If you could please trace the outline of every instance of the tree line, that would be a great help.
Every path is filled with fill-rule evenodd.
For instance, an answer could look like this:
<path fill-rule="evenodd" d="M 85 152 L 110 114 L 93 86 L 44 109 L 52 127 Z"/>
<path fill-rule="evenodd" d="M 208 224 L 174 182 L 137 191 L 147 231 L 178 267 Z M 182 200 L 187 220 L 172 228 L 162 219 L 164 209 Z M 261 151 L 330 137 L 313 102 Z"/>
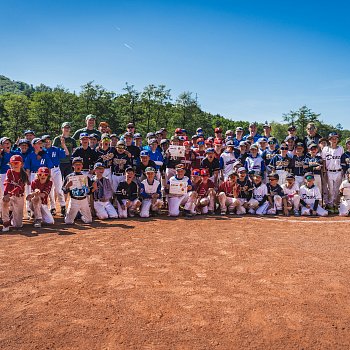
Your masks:
<path fill-rule="evenodd" d="M 120 134 L 124 131 L 127 123 L 132 121 L 136 126 L 137 130 L 145 136 L 147 132 L 155 131 L 165 126 L 171 134 L 178 127 L 186 129 L 192 136 L 198 127 L 202 127 L 206 135 L 213 135 L 213 128 L 221 126 L 224 130 L 233 129 L 240 125 L 248 131 L 249 121 L 228 119 L 218 114 L 213 114 L 203 111 L 194 93 L 187 91 L 180 94 L 174 99 L 171 94 L 171 90 L 164 85 L 157 85 L 151 84 L 138 91 L 133 85 L 126 83 L 121 94 L 110 91 L 92 81 L 82 86 L 79 93 L 71 92 L 63 87 L 59 86 L 52 88 L 43 84 L 36 87 L 18 82 L 13 88 L 6 77 L 6 86 L 0 82 L 0 135 L 5 135 L 15 140 L 21 135 L 25 129 L 34 129 L 38 135 L 49 133 L 55 135 L 59 134 L 61 124 L 65 121 L 71 122 L 73 130 L 81 128 L 84 123 L 84 115 L 93 114 L 98 117 L 98 122 L 103 121 L 108 122 L 113 132 Z M 315 122 L 321 135 L 326 135 L 330 132 L 335 131 L 341 134 L 343 140 L 350 136 L 350 130 L 343 130 L 341 125 L 332 126 L 321 121 L 320 116 L 305 105 L 296 110 L 288 112 L 282 116 L 285 123 L 271 122 L 273 135 L 281 141 L 287 134 L 287 129 L 290 124 L 296 125 L 300 137 L 305 136 L 305 129 L 308 122 Z M 262 132 L 262 124 L 258 124 L 258 130 Z"/>

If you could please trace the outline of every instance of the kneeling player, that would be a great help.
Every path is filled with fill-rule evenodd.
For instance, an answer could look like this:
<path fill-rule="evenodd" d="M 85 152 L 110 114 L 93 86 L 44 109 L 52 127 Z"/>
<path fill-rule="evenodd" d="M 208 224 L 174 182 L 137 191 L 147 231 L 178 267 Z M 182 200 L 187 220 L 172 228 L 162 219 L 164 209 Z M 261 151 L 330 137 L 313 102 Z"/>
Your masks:
<path fill-rule="evenodd" d="M 268 191 L 266 186 L 262 181 L 262 175 L 260 172 L 256 172 L 252 177 L 253 177 L 253 189 L 252 198 L 248 201 L 249 209 L 249 213 L 252 214 L 262 215 L 266 214 L 269 207 L 268 196 Z"/>
<path fill-rule="evenodd" d="M 253 185 L 250 179 L 247 174 L 246 168 L 242 167 L 238 168 L 238 176 L 237 183 L 240 187 L 238 188 L 240 189 L 239 194 L 238 201 L 239 199 L 239 204 L 236 209 L 236 214 L 241 215 L 246 214 L 246 209 L 250 207 L 249 206 L 248 202 L 252 197 Z"/>
<path fill-rule="evenodd" d="M 342 216 L 346 216 L 349 214 L 350 208 L 350 167 L 346 172 L 346 178 L 341 184 L 339 190 L 341 198 L 339 210 L 339 215 Z"/>
<path fill-rule="evenodd" d="M 234 209 L 238 207 L 240 204 L 238 197 L 239 197 L 239 186 L 237 183 L 238 174 L 234 172 L 232 172 L 228 175 L 228 179 L 220 184 L 218 191 L 218 196 L 217 196 L 221 211 L 221 215 L 226 215 L 227 207 L 230 215 L 234 213 Z"/>
<path fill-rule="evenodd" d="M 105 168 L 103 164 L 99 162 L 94 164 L 94 171 L 95 175 L 93 179 L 97 186 L 97 190 L 93 194 L 93 206 L 97 217 L 101 220 L 112 218 L 118 218 L 118 214 L 111 202 L 113 195 L 113 191 L 111 182 L 108 177 L 104 177 Z"/>
<path fill-rule="evenodd" d="M 136 212 L 138 212 L 142 202 L 138 198 L 138 185 L 133 181 L 135 177 L 135 170 L 130 166 L 125 169 L 125 181 L 121 181 L 118 185 L 116 193 L 117 203 L 117 207 L 119 218 L 127 218 L 129 213 L 129 217 L 134 217 Z"/>
<path fill-rule="evenodd" d="M 145 170 L 146 179 L 141 182 L 140 187 L 140 195 L 142 198 L 142 202 L 141 206 L 140 217 L 146 218 L 150 216 L 150 209 L 154 212 L 159 212 L 163 204 L 161 197 L 161 185 L 159 181 L 155 178 L 156 172 L 155 168 L 151 167 L 147 167 Z"/>
<path fill-rule="evenodd" d="M 214 211 L 215 199 L 215 194 L 214 185 L 213 181 L 209 177 L 209 171 L 206 169 L 200 169 L 200 179 L 195 185 L 193 182 L 193 189 L 195 193 L 196 198 L 195 207 L 194 209 L 196 213 L 201 214 L 205 214 L 210 213 L 211 215 Z"/>
<path fill-rule="evenodd" d="M 266 214 L 270 214 L 274 215 L 279 212 L 283 209 L 285 215 L 288 215 L 287 201 L 284 193 L 282 188 L 278 183 L 279 179 L 279 175 L 277 173 L 273 174 L 269 174 L 268 179 L 269 177 L 269 183 L 267 184 L 268 196 L 269 207 Z"/>
<path fill-rule="evenodd" d="M 169 216 L 179 216 L 180 210 L 180 206 L 184 206 L 186 216 L 193 216 L 190 210 L 192 205 L 192 201 L 189 201 L 189 192 L 192 188 L 192 184 L 189 178 L 185 174 L 185 170 L 183 164 L 179 164 L 175 167 L 176 171 L 176 175 L 171 177 L 167 182 L 166 191 L 169 195 L 168 199 L 169 211 Z"/>
<path fill-rule="evenodd" d="M 328 216 L 328 211 L 323 208 L 319 203 L 320 203 L 322 199 L 320 189 L 314 184 L 315 180 L 313 173 L 306 173 L 305 176 L 306 184 L 300 187 L 300 191 L 301 215 L 306 216 L 311 215 Z"/>
<path fill-rule="evenodd" d="M 288 211 L 293 210 L 295 216 L 299 216 L 300 214 L 299 210 L 300 204 L 299 187 L 294 175 L 290 173 L 286 176 L 286 183 L 281 186 L 285 195 L 286 195 Z"/>

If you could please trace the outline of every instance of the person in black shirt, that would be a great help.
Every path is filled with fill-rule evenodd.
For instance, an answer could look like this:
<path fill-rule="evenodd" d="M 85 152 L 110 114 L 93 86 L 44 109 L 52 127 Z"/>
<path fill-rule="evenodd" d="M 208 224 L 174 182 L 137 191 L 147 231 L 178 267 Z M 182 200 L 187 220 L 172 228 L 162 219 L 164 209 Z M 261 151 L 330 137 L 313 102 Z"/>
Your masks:
<path fill-rule="evenodd" d="M 131 167 L 127 167 L 125 170 L 125 181 L 121 181 L 118 185 L 116 192 L 117 207 L 119 218 L 127 218 L 129 212 L 129 216 L 132 217 L 135 215 L 135 211 L 139 211 L 141 205 L 141 201 L 138 199 L 139 195 L 139 189 L 138 185 L 134 182 L 135 174 L 135 170 Z"/>
<path fill-rule="evenodd" d="M 139 147 L 133 144 L 133 137 L 134 135 L 130 132 L 126 132 L 124 135 L 124 141 L 126 146 L 126 150 L 131 154 L 131 158 L 133 167 L 137 167 L 140 162 L 140 151 L 141 151 Z"/>
<path fill-rule="evenodd" d="M 97 162 L 101 162 L 104 166 L 105 170 L 103 176 L 107 178 L 112 182 L 112 161 L 116 153 L 116 149 L 115 148 L 110 146 L 110 142 L 111 140 L 108 134 L 103 134 L 101 137 L 101 141 L 99 146 L 97 147 L 95 151 L 96 151 L 98 157 Z"/>
<path fill-rule="evenodd" d="M 276 173 L 269 175 L 269 183 L 267 183 L 268 198 L 269 204 L 269 208 L 267 212 L 267 214 L 276 214 L 277 212 L 282 210 L 282 208 L 284 209 L 284 213 L 287 217 L 289 214 L 287 204 L 286 197 L 281 186 L 278 183 L 279 179 L 279 175 Z"/>
<path fill-rule="evenodd" d="M 89 147 L 89 135 L 86 133 L 81 133 L 79 138 L 80 140 L 81 146 L 76 148 L 73 152 L 71 156 L 71 160 L 77 157 L 81 157 L 83 160 L 83 166 L 82 173 L 85 175 L 92 176 L 94 163 L 97 161 L 98 156 L 95 150 L 94 150 Z"/>
<path fill-rule="evenodd" d="M 145 170 L 148 167 L 156 168 L 156 165 L 154 161 L 150 159 L 149 154 L 150 153 L 146 150 L 144 150 L 140 152 L 140 158 L 141 160 L 136 168 L 136 176 L 139 182 L 139 183 L 146 179 Z"/>
<path fill-rule="evenodd" d="M 241 167 L 237 169 L 238 176 L 237 183 L 239 186 L 239 195 L 238 199 L 240 203 L 241 204 L 237 207 L 236 211 L 238 215 L 246 214 L 246 211 L 249 207 L 248 203 L 249 201 L 252 197 L 253 188 L 253 184 L 247 174 L 247 171 L 245 167 Z"/>
<path fill-rule="evenodd" d="M 215 156 L 215 152 L 214 148 L 209 148 L 205 151 L 206 155 L 206 156 L 201 162 L 200 168 L 203 169 L 208 169 L 209 171 L 210 180 L 213 182 L 215 187 L 217 188 L 219 184 L 218 184 L 220 168 L 220 164 L 219 160 Z"/>

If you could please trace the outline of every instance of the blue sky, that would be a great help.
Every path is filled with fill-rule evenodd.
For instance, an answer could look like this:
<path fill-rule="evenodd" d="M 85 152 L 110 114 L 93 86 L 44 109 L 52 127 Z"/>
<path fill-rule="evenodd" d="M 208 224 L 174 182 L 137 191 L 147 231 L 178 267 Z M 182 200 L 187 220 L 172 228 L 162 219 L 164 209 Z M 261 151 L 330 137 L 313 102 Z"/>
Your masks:
<path fill-rule="evenodd" d="M 92 80 L 119 94 L 127 81 L 139 90 L 149 84 L 164 84 L 171 89 L 174 99 L 182 90 L 197 93 L 201 109 L 236 120 L 281 121 L 282 114 L 297 109 L 305 104 L 314 111 L 321 114 L 323 121 L 334 125 L 340 123 L 350 130 L 350 28 L 348 16 L 350 6 L 344 1 L 223 1 L 154 1 L 109 1 L 105 0 L 95 1 L 0 1 L 2 16 L 0 36 L 0 74 L 36 85 L 42 82 L 51 86 L 60 84 L 71 90 L 79 91 L 81 85 Z"/>

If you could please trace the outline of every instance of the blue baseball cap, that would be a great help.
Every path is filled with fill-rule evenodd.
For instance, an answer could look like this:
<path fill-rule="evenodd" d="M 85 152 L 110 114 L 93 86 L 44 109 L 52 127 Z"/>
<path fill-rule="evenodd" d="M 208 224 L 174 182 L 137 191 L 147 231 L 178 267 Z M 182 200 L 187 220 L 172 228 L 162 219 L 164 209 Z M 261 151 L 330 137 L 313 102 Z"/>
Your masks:
<path fill-rule="evenodd" d="M 31 141 L 32 145 L 36 145 L 35 144 L 42 141 L 42 139 L 40 138 L 35 138 Z"/>
<path fill-rule="evenodd" d="M 143 156 L 149 156 L 149 152 L 146 150 L 142 150 L 140 153 L 140 157 Z"/>
<path fill-rule="evenodd" d="M 80 132 L 79 139 L 86 138 L 84 137 L 89 138 L 89 134 L 85 132 L 81 133 Z"/>
<path fill-rule="evenodd" d="M 24 135 L 31 134 L 35 135 L 35 132 L 32 130 L 29 129 L 24 131 Z"/>

